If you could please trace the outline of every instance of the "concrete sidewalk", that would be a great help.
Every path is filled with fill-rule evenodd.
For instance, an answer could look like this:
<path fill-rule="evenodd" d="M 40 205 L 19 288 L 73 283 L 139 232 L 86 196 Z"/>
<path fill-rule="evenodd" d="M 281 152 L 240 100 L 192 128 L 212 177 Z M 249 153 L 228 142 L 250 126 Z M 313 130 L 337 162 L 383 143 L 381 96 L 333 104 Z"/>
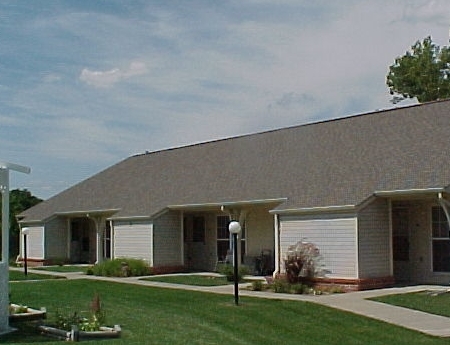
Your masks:
<path fill-rule="evenodd" d="M 309 295 L 284 294 L 269 292 L 255 292 L 243 288 L 250 284 L 240 284 L 239 296 L 300 301 L 306 301 L 353 313 L 385 322 L 437 337 L 450 337 L 450 318 L 378 302 L 367 300 L 370 298 L 392 294 L 398 294 L 432 290 L 440 291 L 448 289 L 448 287 L 437 286 L 433 285 L 425 285 L 396 288 L 391 288 L 345 293 L 341 294 L 321 295 L 317 296 Z M 120 278 L 91 276 L 80 273 L 60 273 L 29 269 L 28 272 L 35 273 L 46 274 L 65 277 L 68 279 L 84 279 L 108 281 L 120 283 L 144 286 L 176 289 L 234 295 L 234 285 L 212 286 L 214 287 L 182 285 L 143 280 L 139 277 Z"/>

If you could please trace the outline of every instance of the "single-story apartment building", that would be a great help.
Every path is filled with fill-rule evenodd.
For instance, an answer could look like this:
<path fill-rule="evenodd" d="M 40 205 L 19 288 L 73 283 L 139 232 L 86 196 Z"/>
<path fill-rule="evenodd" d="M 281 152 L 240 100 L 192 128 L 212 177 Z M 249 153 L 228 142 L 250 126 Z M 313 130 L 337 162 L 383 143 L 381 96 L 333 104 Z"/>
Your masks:
<path fill-rule="evenodd" d="M 94 263 L 111 258 L 129 257 L 145 259 L 155 270 L 214 270 L 218 261 L 224 260 L 230 247 L 229 220 L 238 220 L 243 228 L 239 245 L 241 261 L 251 267 L 264 251 L 270 259 L 267 272 L 284 273 L 284 259 L 288 247 L 302 240 L 315 244 L 320 252 L 326 273 L 322 280 L 351 285 L 356 289 L 385 286 L 397 281 L 420 283 L 448 283 L 450 279 L 449 187 L 450 183 L 450 100 L 444 100 L 330 120 L 132 156 L 27 210 L 19 216 L 20 226 L 29 228 L 27 253 L 30 260 L 39 264 L 62 258 L 74 263 Z"/>

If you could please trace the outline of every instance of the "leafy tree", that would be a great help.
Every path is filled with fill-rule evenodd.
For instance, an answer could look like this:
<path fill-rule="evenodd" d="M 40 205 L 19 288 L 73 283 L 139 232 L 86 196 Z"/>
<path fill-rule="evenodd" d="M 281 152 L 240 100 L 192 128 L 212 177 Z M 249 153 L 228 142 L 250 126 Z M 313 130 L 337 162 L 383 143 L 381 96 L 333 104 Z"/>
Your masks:
<path fill-rule="evenodd" d="M 426 102 L 450 97 L 450 47 L 445 46 L 441 48 L 432 42 L 431 36 L 427 36 L 422 42 L 418 41 L 411 47 L 411 51 L 407 51 L 405 55 L 396 58 L 394 64 L 389 67 L 386 83 L 393 97 L 392 102 L 397 103 L 407 98 L 412 98 L 416 97 L 419 102 Z"/>
<path fill-rule="evenodd" d="M 9 246 L 10 250 L 10 257 L 15 257 L 18 253 L 19 240 L 20 230 L 19 226 L 17 222 L 16 216 L 27 209 L 37 204 L 43 200 L 33 195 L 27 190 L 14 189 L 10 191 L 9 201 L 10 201 L 10 216 L 9 220 L 10 230 L 10 242 Z M 1 231 L 1 224 L 0 222 L 0 233 Z M 1 198 L 0 200 L 0 206 L 1 204 Z M 0 240 L 1 243 L 1 237 Z"/>

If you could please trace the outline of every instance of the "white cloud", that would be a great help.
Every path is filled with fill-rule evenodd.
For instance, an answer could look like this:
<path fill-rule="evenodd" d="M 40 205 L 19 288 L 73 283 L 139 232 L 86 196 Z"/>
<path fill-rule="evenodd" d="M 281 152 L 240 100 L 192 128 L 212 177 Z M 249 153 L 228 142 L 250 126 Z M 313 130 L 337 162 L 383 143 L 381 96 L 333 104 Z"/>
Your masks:
<path fill-rule="evenodd" d="M 99 88 L 108 88 L 121 81 L 137 76 L 142 75 L 147 73 L 147 69 L 145 63 L 137 61 L 133 61 L 130 65 L 126 70 L 122 70 L 118 68 L 116 68 L 106 71 L 93 71 L 86 68 L 83 69 L 80 75 L 79 79 L 89 85 Z"/>
<path fill-rule="evenodd" d="M 34 173 L 29 177 L 38 182 L 30 185 L 53 186 L 52 194 L 131 154 L 320 120 L 389 107 L 389 96 L 385 81 L 388 66 L 417 40 L 431 34 L 438 44 L 448 44 L 448 0 L 312 1 L 305 0 L 206 2 L 135 2 L 136 6 L 111 0 L 111 6 L 93 8 L 82 2 L 71 7 L 47 5 L 28 12 L 22 21 L 5 26 L 5 39 L 9 39 L 9 69 L 0 67 L 2 82 L 0 121 L 0 159 L 20 158 L 19 163 L 32 166 Z M 40 195 L 46 197 L 50 193 L 42 187 Z M 42 165 L 53 167 L 44 172 Z"/>

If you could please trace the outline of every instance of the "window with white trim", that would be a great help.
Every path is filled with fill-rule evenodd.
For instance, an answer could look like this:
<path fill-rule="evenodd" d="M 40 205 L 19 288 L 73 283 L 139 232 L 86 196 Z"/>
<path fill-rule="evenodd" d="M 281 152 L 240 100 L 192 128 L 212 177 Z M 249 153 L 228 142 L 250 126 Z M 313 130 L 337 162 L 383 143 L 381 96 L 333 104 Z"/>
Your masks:
<path fill-rule="evenodd" d="M 217 252 L 218 260 L 225 261 L 227 256 L 227 251 L 231 250 L 230 245 L 230 239 L 228 227 L 230 221 L 228 216 L 217 216 Z"/>
<path fill-rule="evenodd" d="M 227 259 L 227 252 L 232 250 L 232 246 L 231 237 L 228 226 L 229 226 L 230 220 L 228 216 L 217 216 L 217 252 L 218 260 L 223 261 Z M 241 227 L 241 232 L 239 235 L 241 242 L 241 263 L 246 251 L 246 244 L 245 246 L 246 237 L 245 224 Z"/>
<path fill-rule="evenodd" d="M 432 238 L 433 272 L 450 272 L 450 230 L 447 218 L 444 211 L 442 207 L 436 206 L 438 207 L 432 207 Z"/>

